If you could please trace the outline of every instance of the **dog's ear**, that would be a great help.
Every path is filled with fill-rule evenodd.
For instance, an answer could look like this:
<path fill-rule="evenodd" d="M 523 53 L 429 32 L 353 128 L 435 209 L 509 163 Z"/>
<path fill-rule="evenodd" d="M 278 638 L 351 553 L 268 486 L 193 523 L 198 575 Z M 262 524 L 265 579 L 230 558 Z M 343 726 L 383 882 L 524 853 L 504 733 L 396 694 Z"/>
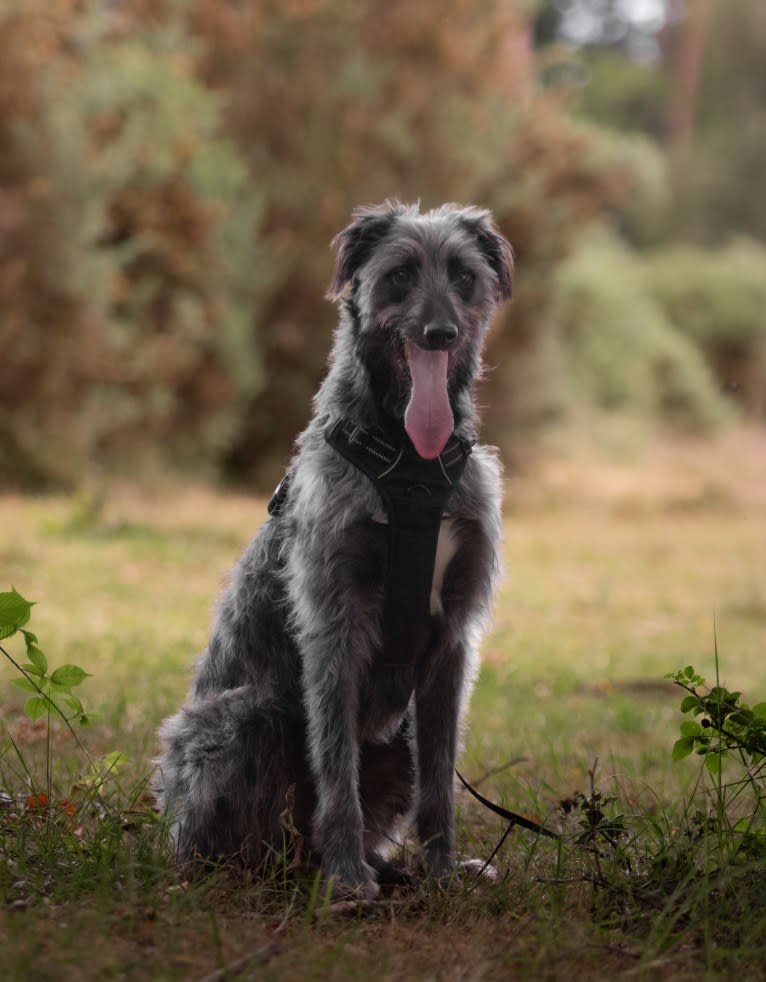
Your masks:
<path fill-rule="evenodd" d="M 352 223 L 336 236 L 331 245 L 337 249 L 335 274 L 326 294 L 328 299 L 335 301 L 342 297 L 346 286 L 370 256 L 375 247 L 391 228 L 398 217 L 406 212 L 408 208 L 397 201 L 386 201 L 383 205 L 372 207 L 361 207 L 354 210 Z"/>
<path fill-rule="evenodd" d="M 483 209 L 471 208 L 466 210 L 460 215 L 461 224 L 474 236 L 485 259 L 496 274 L 498 287 L 497 302 L 509 300 L 512 295 L 512 277 L 514 266 L 514 255 L 511 245 L 497 227 L 490 212 Z"/>

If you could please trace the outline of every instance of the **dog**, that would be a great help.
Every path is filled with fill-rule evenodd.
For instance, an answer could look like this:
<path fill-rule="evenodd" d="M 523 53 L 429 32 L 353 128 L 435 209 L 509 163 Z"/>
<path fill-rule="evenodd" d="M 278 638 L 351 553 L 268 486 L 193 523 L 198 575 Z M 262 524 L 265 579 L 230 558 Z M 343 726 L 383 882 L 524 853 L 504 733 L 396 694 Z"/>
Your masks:
<path fill-rule="evenodd" d="M 419 207 L 389 200 L 380 206 L 357 209 L 349 226 L 336 237 L 336 271 L 327 295 L 342 309 L 326 376 L 315 397 L 313 418 L 299 438 L 286 478 L 270 503 L 270 515 L 247 547 L 219 604 L 210 642 L 199 661 L 187 703 L 161 726 L 156 791 L 160 808 L 171 817 L 172 837 L 181 860 L 235 858 L 256 869 L 299 834 L 328 880 L 361 898 L 374 899 L 383 883 L 409 874 L 387 857 L 414 818 L 426 869 L 441 878 L 454 868 L 454 774 L 464 715 L 500 565 L 500 467 L 495 450 L 475 444 L 477 421 L 474 388 L 481 371 L 481 348 L 492 314 L 511 294 L 513 251 L 485 209 L 447 205 L 421 214 Z"/>

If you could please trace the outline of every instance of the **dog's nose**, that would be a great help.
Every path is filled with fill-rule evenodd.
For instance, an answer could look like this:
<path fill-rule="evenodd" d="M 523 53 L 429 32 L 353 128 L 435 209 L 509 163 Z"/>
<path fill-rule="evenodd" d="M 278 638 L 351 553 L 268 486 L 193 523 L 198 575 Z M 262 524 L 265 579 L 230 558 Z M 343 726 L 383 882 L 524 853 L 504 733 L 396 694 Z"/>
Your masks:
<path fill-rule="evenodd" d="M 458 330 L 457 326 L 450 322 L 430 322 L 424 329 L 423 335 L 424 339 L 424 347 L 431 350 L 442 350 L 447 348 L 454 343 L 458 336 Z"/>

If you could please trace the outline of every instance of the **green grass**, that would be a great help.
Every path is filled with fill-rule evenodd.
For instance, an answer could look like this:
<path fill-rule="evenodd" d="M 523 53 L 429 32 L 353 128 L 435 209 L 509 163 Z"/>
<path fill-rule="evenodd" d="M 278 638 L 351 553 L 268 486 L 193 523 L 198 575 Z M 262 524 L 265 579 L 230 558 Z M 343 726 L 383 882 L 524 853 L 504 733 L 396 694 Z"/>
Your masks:
<path fill-rule="evenodd" d="M 80 689 L 84 703 L 104 718 L 81 733 L 93 755 L 119 750 L 130 760 L 100 796 L 77 790 L 84 760 L 58 726 L 52 746 L 56 771 L 54 801 L 75 800 L 75 817 L 0 804 L 0 972 L 9 979 L 187 979 L 231 967 L 225 978 L 636 978 L 761 977 L 766 908 L 763 862 L 722 868 L 707 837 L 694 844 L 685 833 L 702 798 L 691 804 L 700 758 L 671 763 L 670 750 L 678 734 L 680 691 L 661 677 L 689 663 L 711 679 L 716 635 L 725 682 L 756 702 L 766 698 L 766 499 L 738 480 L 736 453 L 730 461 L 688 454 L 648 482 L 645 468 L 599 469 L 570 464 L 509 489 L 505 549 L 508 568 L 473 699 L 462 772 L 480 784 L 483 794 L 568 832 L 563 847 L 514 830 L 498 855 L 501 883 L 404 894 L 357 916 L 312 916 L 311 880 L 242 882 L 221 874 L 189 884 L 174 868 L 145 792 L 158 722 L 183 699 L 195 653 L 203 647 L 221 580 L 264 515 L 264 502 L 205 490 L 115 491 L 94 514 L 70 498 L 0 498 L 0 591 L 13 586 L 37 603 L 31 624 L 52 664 L 73 662 L 92 674 Z M 25 720 L 10 666 L 0 668 L 0 789 L 17 796 L 23 791 L 22 770 L 10 739 L 36 775 L 44 775 L 45 723 Z M 615 851 L 603 841 L 600 850 L 573 844 L 583 812 L 562 818 L 558 803 L 578 792 L 590 795 L 590 773 L 597 757 L 596 787 L 617 800 L 604 811 L 624 815 L 628 833 Z M 466 854 L 487 856 L 503 832 L 504 824 L 461 795 L 459 833 Z"/>

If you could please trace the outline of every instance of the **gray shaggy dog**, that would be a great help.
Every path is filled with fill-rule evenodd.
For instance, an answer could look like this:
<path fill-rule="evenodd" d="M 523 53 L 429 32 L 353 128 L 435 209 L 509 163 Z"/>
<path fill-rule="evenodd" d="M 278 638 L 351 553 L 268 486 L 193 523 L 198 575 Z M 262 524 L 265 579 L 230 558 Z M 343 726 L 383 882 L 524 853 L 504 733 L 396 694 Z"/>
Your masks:
<path fill-rule="evenodd" d="M 162 748 L 156 784 L 159 806 L 170 815 L 179 857 L 234 858 L 256 868 L 296 841 L 296 829 L 329 880 L 365 899 L 378 895 L 379 884 L 409 877 L 386 856 L 413 817 L 427 869 L 440 877 L 454 864 L 454 771 L 462 718 L 477 667 L 478 650 L 499 568 L 500 468 L 492 448 L 475 445 L 477 418 L 472 389 L 480 373 L 482 344 L 493 310 L 511 295 L 512 251 L 486 210 L 448 205 L 426 213 L 395 201 L 355 211 L 352 222 L 335 240 L 338 264 L 328 295 L 342 308 L 327 375 L 315 399 L 313 418 L 300 437 L 287 476 L 270 505 L 272 513 L 245 551 L 220 602 L 210 642 L 199 661 L 187 703 L 160 728 Z"/>

